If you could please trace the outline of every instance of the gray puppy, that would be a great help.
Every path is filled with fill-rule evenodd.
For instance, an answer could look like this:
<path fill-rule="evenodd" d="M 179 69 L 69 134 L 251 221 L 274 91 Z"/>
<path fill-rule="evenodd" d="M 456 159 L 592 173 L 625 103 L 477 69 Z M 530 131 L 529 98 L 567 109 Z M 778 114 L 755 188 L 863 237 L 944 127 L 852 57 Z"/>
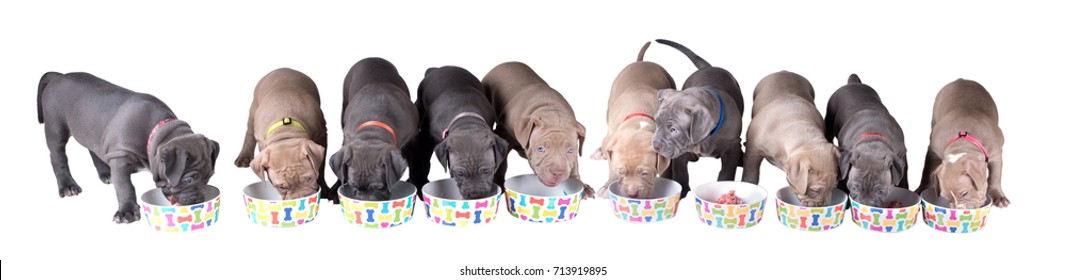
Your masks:
<path fill-rule="evenodd" d="M 362 200 L 387 200 L 390 196 L 389 187 L 398 181 L 408 166 L 404 153 L 417 134 L 419 115 L 417 110 L 411 101 L 408 87 L 393 64 L 384 59 L 374 57 L 361 60 L 352 66 L 345 79 L 343 100 L 342 129 L 344 133 L 343 147 L 330 157 L 330 165 L 339 180 L 331 187 L 335 193 L 340 186 L 345 184 L 349 185 L 341 195 Z"/>
<path fill-rule="evenodd" d="M 682 185 L 682 198 L 689 190 L 687 165 L 690 160 L 694 161 L 701 157 L 713 157 L 721 159 L 722 167 L 718 177 L 719 181 L 734 180 L 743 156 L 740 137 L 742 128 L 743 98 L 739 85 L 731 73 L 724 69 L 712 66 L 685 46 L 668 40 L 658 39 L 657 42 L 673 47 L 687 56 L 698 69 L 688 77 L 683 86 L 684 90 L 662 89 L 658 92 L 660 107 L 655 117 L 656 129 L 652 142 L 655 151 L 672 160 L 665 173 Z"/>
<path fill-rule="evenodd" d="M 493 182 L 493 176 L 506 157 L 510 143 L 493 132 L 496 114 L 485 94 L 485 90 L 479 79 L 465 69 L 453 66 L 428 69 L 418 89 L 418 98 L 415 104 L 423 118 L 419 140 L 420 149 L 411 165 L 412 171 L 409 181 L 418 187 L 421 195 L 421 187 L 428 182 L 429 162 L 431 155 L 435 153 L 441 164 L 456 182 L 464 199 L 478 199 L 492 195 L 496 186 Z M 427 147 L 435 147 L 431 151 Z"/>
<path fill-rule="evenodd" d="M 839 188 L 850 194 L 862 204 L 877 206 L 886 206 L 890 202 L 885 200 L 891 187 L 899 187 L 908 190 L 906 148 L 902 129 L 884 105 L 874 89 L 862 83 L 857 75 L 851 74 L 848 83 L 837 90 L 829 100 L 825 119 L 826 139 L 831 143 L 835 137 L 842 151 L 840 159 L 840 179 Z"/>
<path fill-rule="evenodd" d="M 38 121 L 45 125 L 45 136 L 61 197 L 75 196 L 83 191 L 71 176 L 66 153 L 66 144 L 71 136 L 89 150 L 100 180 L 106 184 L 114 184 L 119 206 L 112 220 L 117 223 L 130 223 L 140 219 L 134 185 L 131 181 L 131 174 L 146 168 L 150 170 L 156 185 L 173 204 L 190 205 L 205 201 L 203 190 L 212 175 L 219 150 L 218 143 L 192 131 L 186 122 L 179 120 L 169 107 L 153 96 L 128 90 L 87 73 L 62 73 L 48 72 L 40 79 L 38 95 Z"/>

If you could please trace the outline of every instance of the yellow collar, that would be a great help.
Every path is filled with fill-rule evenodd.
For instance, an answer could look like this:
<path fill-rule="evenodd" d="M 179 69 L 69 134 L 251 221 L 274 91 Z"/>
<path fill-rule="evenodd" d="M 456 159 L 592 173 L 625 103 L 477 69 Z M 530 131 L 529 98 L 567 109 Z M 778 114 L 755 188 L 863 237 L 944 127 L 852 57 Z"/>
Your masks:
<path fill-rule="evenodd" d="M 269 135 L 276 129 L 282 126 L 289 125 L 296 127 L 300 129 L 305 132 L 307 132 L 303 125 L 299 122 L 294 120 L 289 117 L 285 117 L 284 119 L 273 124 L 269 127 L 266 133 L 265 138 L 269 138 Z"/>

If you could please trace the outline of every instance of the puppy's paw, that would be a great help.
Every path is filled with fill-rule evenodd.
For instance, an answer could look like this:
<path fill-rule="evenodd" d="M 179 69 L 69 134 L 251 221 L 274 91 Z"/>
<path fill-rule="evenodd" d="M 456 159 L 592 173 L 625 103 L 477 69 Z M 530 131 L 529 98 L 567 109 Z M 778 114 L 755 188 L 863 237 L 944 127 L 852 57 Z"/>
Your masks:
<path fill-rule="evenodd" d="M 582 199 L 594 199 L 597 195 L 595 190 L 585 183 L 583 189 Z"/>
<path fill-rule="evenodd" d="M 238 168 L 246 168 L 250 166 L 250 162 L 254 159 L 250 156 L 244 156 L 242 155 L 237 158 L 234 163 Z"/>
<path fill-rule="evenodd" d="M 59 194 L 61 198 L 66 197 L 70 197 L 75 196 L 81 193 L 82 189 L 76 184 L 70 184 L 72 185 L 64 186 L 59 188 Z"/>
<path fill-rule="evenodd" d="M 114 215 L 113 220 L 116 223 L 122 224 L 127 223 L 131 223 L 140 220 L 140 214 L 135 204 L 124 203 Z"/>
<path fill-rule="evenodd" d="M 993 204 L 997 207 L 1001 208 L 1005 208 L 1009 206 L 1010 205 L 1010 201 L 1002 194 L 993 194 L 992 196 Z"/>
<path fill-rule="evenodd" d="M 610 198 L 609 193 L 608 186 L 604 185 L 606 186 L 601 187 L 597 193 L 596 194 L 597 198 L 606 199 Z"/>

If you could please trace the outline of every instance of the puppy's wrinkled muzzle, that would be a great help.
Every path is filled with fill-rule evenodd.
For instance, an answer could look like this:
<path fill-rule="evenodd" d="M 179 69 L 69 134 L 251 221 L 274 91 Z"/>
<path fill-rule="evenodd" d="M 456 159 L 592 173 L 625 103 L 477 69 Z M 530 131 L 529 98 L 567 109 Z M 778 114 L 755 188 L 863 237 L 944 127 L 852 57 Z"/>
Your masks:
<path fill-rule="evenodd" d="M 487 184 L 479 184 L 475 185 L 467 184 L 462 185 L 464 186 L 460 186 L 460 192 L 464 199 L 468 200 L 475 199 L 479 199 L 487 197 L 492 195 L 493 191 L 491 185 Z"/>

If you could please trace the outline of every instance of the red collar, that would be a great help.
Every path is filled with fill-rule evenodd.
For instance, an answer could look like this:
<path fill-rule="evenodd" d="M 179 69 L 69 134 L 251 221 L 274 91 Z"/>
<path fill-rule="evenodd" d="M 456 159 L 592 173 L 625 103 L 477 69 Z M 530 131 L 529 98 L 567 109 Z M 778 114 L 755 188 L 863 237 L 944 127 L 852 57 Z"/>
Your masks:
<path fill-rule="evenodd" d="M 386 124 L 382 122 L 371 120 L 373 121 L 368 121 L 361 124 L 357 127 L 356 131 L 357 131 L 369 126 L 376 126 L 384 129 L 389 132 L 392 136 L 394 140 L 394 144 L 398 144 L 397 141 L 396 135 L 394 131 L 391 127 Z"/>
<path fill-rule="evenodd" d="M 653 122 L 654 120 L 655 119 L 651 116 L 647 114 L 641 113 L 631 113 L 624 118 L 623 121 L 624 122 L 634 117 L 645 117 L 651 119 Z"/>
<path fill-rule="evenodd" d="M 877 132 L 868 132 L 866 133 L 865 133 L 860 136 L 860 140 L 868 137 L 875 136 L 883 138 L 887 140 L 889 138 L 887 137 L 881 133 Z"/>
<path fill-rule="evenodd" d="M 987 163 L 989 156 L 988 152 L 980 141 L 974 137 L 968 134 L 968 132 L 964 130 L 961 130 L 958 135 L 948 142 L 946 146 L 950 146 L 954 142 L 959 139 L 964 139 L 976 145 L 982 151 L 985 156 L 985 160 Z"/>
<path fill-rule="evenodd" d="M 172 118 L 165 118 L 157 123 L 150 132 L 147 139 L 146 150 L 146 155 L 150 154 L 152 150 L 152 140 L 158 129 L 162 127 L 165 124 L 173 120 Z"/>

